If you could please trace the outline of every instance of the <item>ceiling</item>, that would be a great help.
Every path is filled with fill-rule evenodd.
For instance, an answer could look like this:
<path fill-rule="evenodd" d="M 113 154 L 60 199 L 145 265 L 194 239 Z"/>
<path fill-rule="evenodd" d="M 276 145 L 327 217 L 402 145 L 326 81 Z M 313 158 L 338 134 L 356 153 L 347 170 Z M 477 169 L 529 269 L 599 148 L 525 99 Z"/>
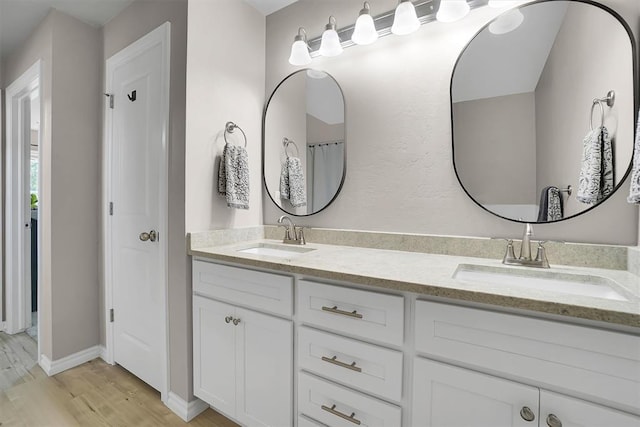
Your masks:
<path fill-rule="evenodd" d="M 298 0 L 244 0 L 266 16 L 291 4 L 296 2 Z"/>
<path fill-rule="evenodd" d="M 0 59 L 5 57 L 23 43 L 45 17 L 51 8 L 55 8 L 84 22 L 95 27 L 99 27 L 103 25 L 129 5 L 134 0 L 0 0 Z M 254 0 L 260 2 L 262 0 Z"/>
<path fill-rule="evenodd" d="M 45 18 L 52 7 L 95 27 L 101 27 L 130 4 L 134 0 L 0 0 L 0 59 L 5 57 L 22 44 L 37 27 L 40 22 Z M 244 0 L 266 16 L 293 3 L 298 0 Z"/>

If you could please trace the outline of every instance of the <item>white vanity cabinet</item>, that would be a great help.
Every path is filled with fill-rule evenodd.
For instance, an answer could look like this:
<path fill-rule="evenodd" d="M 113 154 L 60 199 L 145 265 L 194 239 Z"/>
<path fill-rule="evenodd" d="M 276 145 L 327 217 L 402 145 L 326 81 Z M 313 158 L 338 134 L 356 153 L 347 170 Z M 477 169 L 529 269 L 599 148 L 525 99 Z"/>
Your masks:
<path fill-rule="evenodd" d="M 414 364 L 413 425 L 427 427 L 445 426 L 450 427 L 533 427 L 640 427 L 640 418 L 600 405 L 497 377 L 417 357 Z"/>
<path fill-rule="evenodd" d="M 215 409 L 245 426 L 283 427 L 293 425 L 293 326 L 292 321 L 209 297 L 218 296 L 213 286 L 214 291 L 206 296 L 195 293 L 193 300 L 193 329 L 194 395 L 205 401 Z M 196 286 L 196 281 L 201 281 L 203 277 L 209 282 L 217 283 L 216 275 L 210 271 L 224 271 L 219 283 L 230 284 L 232 289 L 234 271 L 239 269 L 238 281 L 246 280 L 246 270 L 194 261 L 194 289 L 204 290 L 203 283 Z M 251 271 L 251 280 L 265 283 L 267 288 L 274 283 L 282 285 L 281 289 L 291 288 L 293 280 L 289 277 Z M 239 298 L 236 302 L 244 305 L 257 297 L 253 295 L 246 298 Z M 224 285 L 221 293 L 224 298 L 232 300 L 231 293 Z"/>
<path fill-rule="evenodd" d="M 640 426 L 640 418 L 622 411 L 638 411 L 640 400 L 640 337 L 632 335 L 545 320 L 426 301 L 416 301 L 415 345 L 417 353 L 474 369 L 465 369 L 417 357 L 414 364 L 413 424 L 417 425 L 436 426 L 492 425 L 565 427 L 570 426 L 615 427 Z M 550 386 L 563 393 L 546 391 Z M 505 380 L 503 376 L 517 381 Z"/>

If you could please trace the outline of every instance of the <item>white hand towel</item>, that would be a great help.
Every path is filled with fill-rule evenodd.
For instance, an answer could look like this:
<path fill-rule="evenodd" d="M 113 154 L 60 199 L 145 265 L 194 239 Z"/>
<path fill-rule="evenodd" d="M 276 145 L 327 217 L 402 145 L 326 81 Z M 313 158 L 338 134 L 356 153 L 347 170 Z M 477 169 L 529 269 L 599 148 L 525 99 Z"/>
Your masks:
<path fill-rule="evenodd" d="M 613 192 L 614 186 L 614 171 L 612 145 L 606 128 L 603 126 L 589 132 L 583 142 L 583 154 L 581 170 L 579 178 L 579 186 L 576 199 L 582 203 L 593 204 L 601 200 Z"/>
<path fill-rule="evenodd" d="M 629 195 L 627 199 L 629 203 L 640 204 L 640 111 L 639 113 L 636 134 L 633 158 L 633 164 L 631 173 L 630 177 L 631 181 Z"/>
<path fill-rule="evenodd" d="M 225 144 L 224 150 L 220 163 L 218 178 L 218 193 L 226 196 L 227 206 L 232 208 L 243 209 L 249 209 L 249 175 L 248 156 L 245 148 L 240 146 Z"/>
<path fill-rule="evenodd" d="M 281 199 L 289 200 L 293 207 L 301 207 L 306 206 L 306 193 L 304 176 L 300 159 L 296 157 L 287 157 L 282 167 L 280 181 L 280 195 Z"/>

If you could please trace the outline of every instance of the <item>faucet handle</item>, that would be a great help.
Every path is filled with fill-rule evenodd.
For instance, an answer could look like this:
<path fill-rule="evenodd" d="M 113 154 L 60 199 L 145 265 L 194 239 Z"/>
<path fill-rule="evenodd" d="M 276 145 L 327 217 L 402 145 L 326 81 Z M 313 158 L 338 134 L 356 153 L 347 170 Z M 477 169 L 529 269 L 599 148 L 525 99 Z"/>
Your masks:
<path fill-rule="evenodd" d="M 304 229 L 308 229 L 310 227 L 302 226 L 296 226 L 294 227 L 295 239 L 300 242 L 298 243 L 301 245 L 306 245 L 306 242 L 304 234 Z"/>
<path fill-rule="evenodd" d="M 507 245 L 504 257 L 503 258 L 503 263 L 506 264 L 516 259 L 513 243 L 513 239 L 504 239 L 507 241 Z"/>
<path fill-rule="evenodd" d="M 547 242 L 545 241 L 539 241 L 538 244 L 537 252 L 535 260 L 535 262 L 540 263 L 541 267 L 544 268 L 550 268 L 550 267 L 546 254 L 546 248 L 542 245 Z"/>

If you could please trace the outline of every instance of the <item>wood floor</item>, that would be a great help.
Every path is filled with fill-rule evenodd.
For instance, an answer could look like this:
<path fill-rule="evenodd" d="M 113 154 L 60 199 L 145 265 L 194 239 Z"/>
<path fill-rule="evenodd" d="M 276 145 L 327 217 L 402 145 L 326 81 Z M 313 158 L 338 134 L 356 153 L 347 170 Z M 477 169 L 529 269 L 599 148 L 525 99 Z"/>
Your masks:
<path fill-rule="evenodd" d="M 36 363 L 37 343 L 26 334 L 8 335 L 0 333 L 0 427 L 26 426 L 50 426 L 54 427 L 89 426 L 160 426 L 235 427 L 236 424 L 210 409 L 187 424 L 174 414 L 161 402 L 159 393 L 119 366 L 112 366 L 98 359 L 49 378 Z"/>

